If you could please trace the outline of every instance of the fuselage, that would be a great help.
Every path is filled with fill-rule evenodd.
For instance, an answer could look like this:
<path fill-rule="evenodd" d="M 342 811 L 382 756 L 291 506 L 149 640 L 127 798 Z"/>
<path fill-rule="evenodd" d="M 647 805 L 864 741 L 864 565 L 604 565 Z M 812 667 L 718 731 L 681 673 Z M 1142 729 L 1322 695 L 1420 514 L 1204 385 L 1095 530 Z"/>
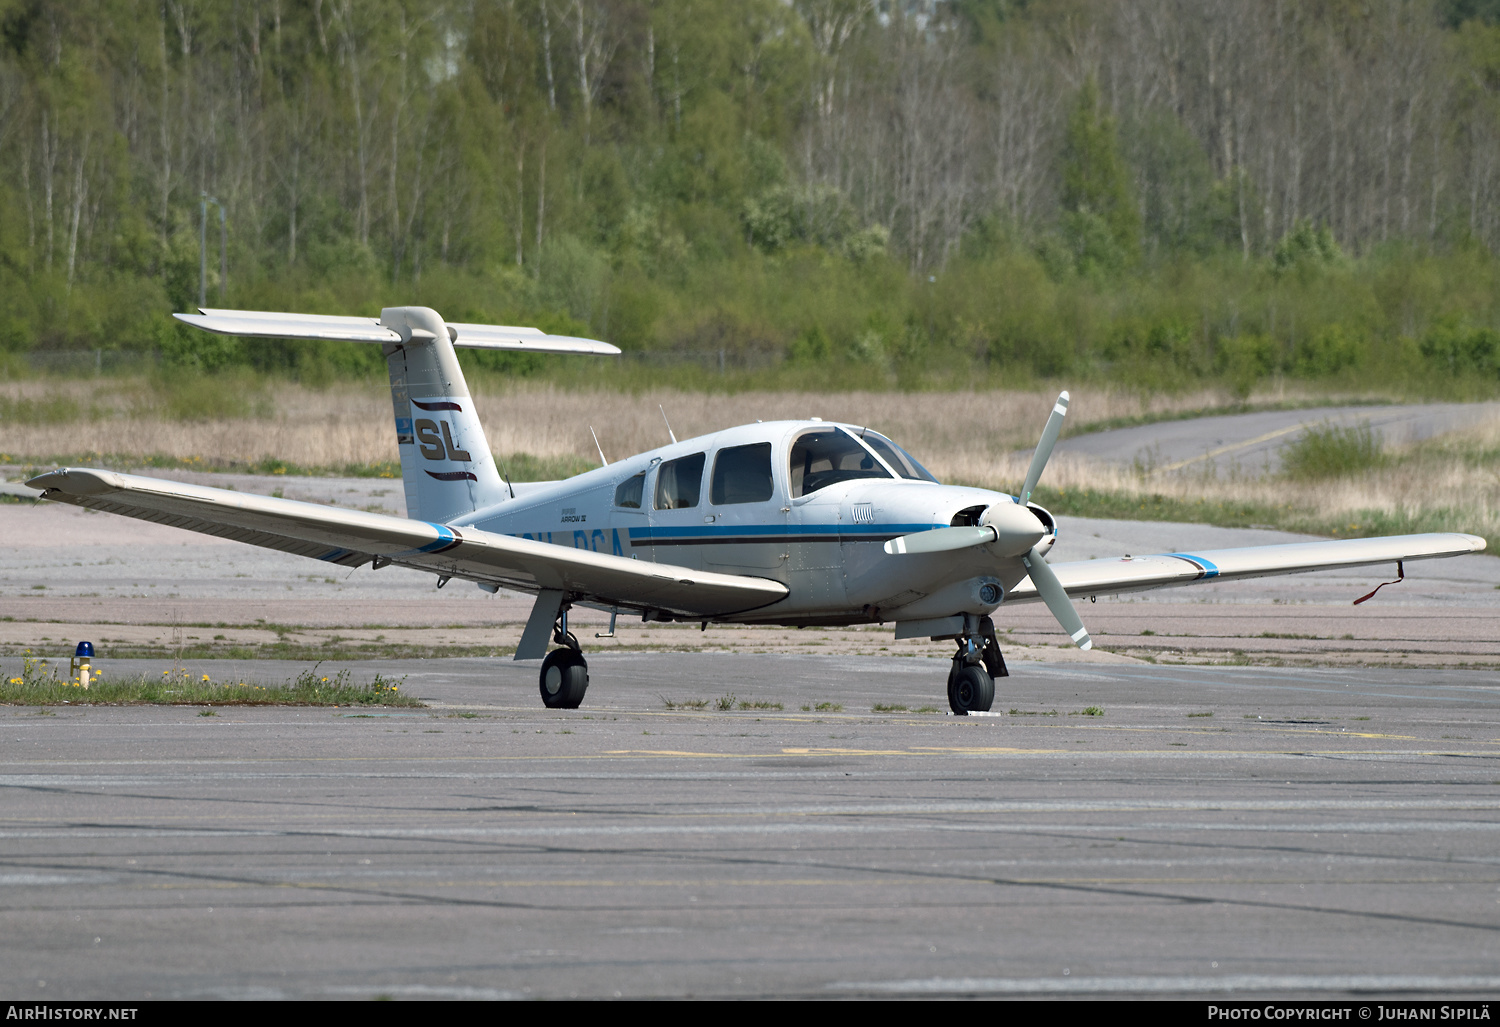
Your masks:
<path fill-rule="evenodd" d="M 915 561 L 885 554 L 883 544 L 893 537 L 959 524 L 974 524 L 987 506 L 1014 498 L 994 491 L 941 484 L 889 440 L 860 426 L 822 421 L 777 421 L 742 426 L 664 446 L 563 481 L 518 486 L 515 497 L 455 520 L 453 524 L 555 544 L 694 569 L 770 578 L 788 585 L 789 596 L 772 606 L 723 618 L 747 622 L 794 624 L 836 624 L 990 613 L 1026 572 L 1017 559 L 996 556 L 983 546 Z"/>

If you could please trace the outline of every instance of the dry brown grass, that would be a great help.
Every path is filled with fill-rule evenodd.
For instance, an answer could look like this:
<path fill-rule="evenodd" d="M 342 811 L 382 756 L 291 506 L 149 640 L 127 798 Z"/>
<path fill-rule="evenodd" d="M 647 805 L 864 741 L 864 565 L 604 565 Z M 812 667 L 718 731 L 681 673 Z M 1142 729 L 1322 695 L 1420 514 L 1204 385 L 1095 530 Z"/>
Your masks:
<path fill-rule="evenodd" d="M 18 423 L 12 420 L 0 425 L 0 455 L 11 461 L 45 462 L 55 456 L 93 454 L 126 459 L 153 455 L 218 462 L 254 463 L 268 457 L 303 466 L 363 464 L 397 460 L 389 396 L 383 388 L 316 390 L 286 384 L 255 398 L 259 415 L 185 420 L 171 415 L 153 389 L 144 382 L 116 382 L 95 391 L 87 382 L 61 383 L 34 381 L 0 383 L 0 399 L 27 402 L 55 417 Z M 56 406 L 69 404 L 86 413 L 80 420 L 55 419 Z"/>
<path fill-rule="evenodd" d="M 930 393 L 752 393 L 717 395 L 662 389 L 634 395 L 607 390 L 566 392 L 545 384 L 517 383 L 475 394 L 494 452 L 594 459 L 591 425 L 611 460 L 649 449 L 668 441 L 658 405 L 663 406 L 679 439 L 753 421 L 817 416 L 873 426 L 905 445 L 941 479 L 1012 489 L 1023 479 L 1033 443 L 1056 396 L 1051 390 Z M 103 390 L 85 383 L 27 382 L 0 383 L 0 400 L 70 404 L 89 413 L 81 420 L 0 424 L 0 462 L 46 463 L 52 457 L 97 453 L 123 459 L 148 455 L 252 464 L 269 457 L 310 468 L 397 461 L 388 394 L 377 385 L 318 390 L 280 384 L 256 402 L 261 416 L 179 421 L 153 406 L 151 388 L 143 382 L 115 383 Z M 1500 528 L 1500 478 L 1494 461 L 1479 456 L 1500 452 L 1500 416 L 1473 428 L 1398 452 L 1388 466 L 1348 478 L 1310 484 L 1185 472 L 1141 475 L 1135 469 L 1059 452 L 1049 464 L 1045 483 L 1053 489 L 1107 491 L 1129 496 L 1161 495 L 1185 501 L 1276 504 L 1334 519 L 1370 510 L 1413 521 L 1437 509 L 1463 510 L 1468 527 L 1494 538 Z M 1085 387 L 1073 390 L 1069 419 L 1073 425 L 1227 407 L 1234 401 L 1218 390 L 1143 398 L 1138 394 Z M 1300 402 L 1315 398 L 1282 390 L 1251 396 L 1250 403 Z"/>
<path fill-rule="evenodd" d="M 846 393 L 752 392 L 724 395 L 661 389 L 633 395 L 612 391 L 562 391 L 552 385 L 517 383 L 500 390 L 476 390 L 476 402 L 494 452 L 595 458 L 589 426 L 594 428 L 611 460 L 660 446 L 668 439 L 658 406 L 663 406 L 679 439 L 754 421 L 819 417 L 868 425 L 895 438 L 941 475 L 973 476 L 970 467 L 990 467 L 1010 451 L 1034 444 L 1057 393 L 1050 390 L 930 393 Z M 147 455 L 253 463 L 269 457 L 304 466 L 359 464 L 397 460 L 388 393 L 377 385 L 316 390 L 284 383 L 253 398 L 261 416 L 185 420 L 171 415 L 145 382 L 115 382 L 96 389 L 87 382 L 31 381 L 0 383 L 0 400 L 49 411 L 50 418 L 14 418 L 0 426 L 0 452 L 12 459 L 39 460 L 62 454 L 96 453 L 120 457 Z M 1069 421 L 1074 425 L 1125 418 L 1149 418 L 1231 406 L 1233 399 L 1219 389 L 1157 397 L 1088 387 L 1073 390 Z M 1251 402 L 1283 402 L 1305 398 L 1278 391 L 1252 397 Z M 70 408 L 81 412 L 77 420 L 63 419 Z"/>

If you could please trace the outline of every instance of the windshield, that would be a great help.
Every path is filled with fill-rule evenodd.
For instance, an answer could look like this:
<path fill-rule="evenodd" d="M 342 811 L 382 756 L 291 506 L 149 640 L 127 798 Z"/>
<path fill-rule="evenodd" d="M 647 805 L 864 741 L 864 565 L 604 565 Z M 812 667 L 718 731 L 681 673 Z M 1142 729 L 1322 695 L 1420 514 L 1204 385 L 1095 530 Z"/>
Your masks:
<path fill-rule="evenodd" d="M 841 429 L 829 428 L 804 433 L 795 440 L 790 452 L 790 473 L 791 493 L 794 498 L 804 496 L 836 483 L 863 478 L 890 478 L 890 473 L 857 441 Z"/>
<path fill-rule="evenodd" d="M 924 467 L 896 444 L 873 430 L 865 429 L 861 434 L 862 439 L 903 478 L 914 480 L 924 480 L 936 483 L 937 479 Z"/>

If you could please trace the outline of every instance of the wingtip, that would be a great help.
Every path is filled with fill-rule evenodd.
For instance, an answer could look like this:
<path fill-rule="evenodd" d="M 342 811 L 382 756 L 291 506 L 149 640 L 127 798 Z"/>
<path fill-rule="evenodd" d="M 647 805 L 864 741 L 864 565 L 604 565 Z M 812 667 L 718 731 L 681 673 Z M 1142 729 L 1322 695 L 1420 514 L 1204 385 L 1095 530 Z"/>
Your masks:
<path fill-rule="evenodd" d="M 44 491 L 56 491 L 69 495 L 88 496 L 113 491 L 118 487 L 118 477 L 112 472 L 86 468 L 71 468 L 63 467 L 34 477 L 25 483 L 28 487 Z"/>
<path fill-rule="evenodd" d="M 26 487 L 43 491 L 51 488 L 58 488 L 66 478 L 69 468 L 58 468 L 33 477 L 25 482 Z"/>

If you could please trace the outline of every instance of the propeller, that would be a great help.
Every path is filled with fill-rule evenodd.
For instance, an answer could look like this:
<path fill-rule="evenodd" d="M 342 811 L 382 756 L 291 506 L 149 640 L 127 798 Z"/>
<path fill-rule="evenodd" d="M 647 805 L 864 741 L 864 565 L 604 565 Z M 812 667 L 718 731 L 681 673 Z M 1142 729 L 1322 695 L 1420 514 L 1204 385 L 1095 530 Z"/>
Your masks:
<path fill-rule="evenodd" d="M 1058 438 L 1069 403 L 1069 395 L 1067 391 L 1062 391 L 1059 396 L 1045 426 L 1026 476 L 1022 491 L 1015 499 L 1018 504 L 1024 506 L 1028 503 Z"/>
<path fill-rule="evenodd" d="M 1081 650 L 1092 649 L 1091 638 L 1061 583 L 1039 551 L 1039 544 L 1047 533 L 1040 519 L 1026 507 L 1059 437 L 1069 402 L 1069 393 L 1063 391 L 1054 405 L 1032 459 L 1021 491 L 1012 504 L 994 504 L 984 511 L 980 525 L 937 528 L 894 538 L 885 543 L 883 551 L 894 556 L 955 551 L 986 544 L 1000 555 L 1020 558 L 1039 594 L 1052 614 Z"/>

